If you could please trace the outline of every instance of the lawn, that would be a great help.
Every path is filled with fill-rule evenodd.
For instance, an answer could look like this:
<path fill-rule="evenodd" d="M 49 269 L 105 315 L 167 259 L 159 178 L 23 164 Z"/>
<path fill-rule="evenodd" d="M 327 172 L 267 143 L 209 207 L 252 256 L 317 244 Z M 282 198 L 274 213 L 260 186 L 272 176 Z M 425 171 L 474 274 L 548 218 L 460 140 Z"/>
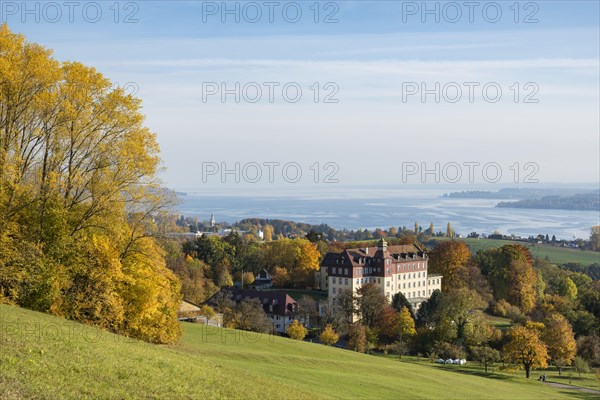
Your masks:
<path fill-rule="evenodd" d="M 502 330 L 508 329 L 512 326 L 512 322 L 510 319 L 502 317 L 494 316 L 485 313 L 485 317 L 488 322 L 493 326 Z"/>
<path fill-rule="evenodd" d="M 600 252 L 595 252 L 584 250 L 560 247 L 542 244 L 516 241 L 493 239 L 483 239 L 466 238 L 462 239 L 457 239 L 465 242 L 469 247 L 473 254 L 480 250 L 495 248 L 510 244 L 521 244 L 528 248 L 534 257 L 544 258 L 548 257 L 551 263 L 558 264 L 562 264 L 570 262 L 575 262 L 585 265 L 589 265 L 595 263 L 600 263 Z M 437 237 L 434 240 L 450 240 L 449 238 Z"/>
<path fill-rule="evenodd" d="M 596 396 L 542 386 L 534 380 L 526 381 L 521 375 L 497 379 L 441 368 L 429 363 L 400 362 L 396 359 L 369 356 L 335 348 L 277 337 L 216 328 L 197 324 L 184 324 L 184 335 L 180 344 L 172 346 L 153 345 L 106 333 L 94 328 L 12 306 L 0 305 L 0 399 L 183 399 L 218 398 L 268 399 L 272 398 L 303 399 L 339 398 L 348 399 L 415 399 L 437 398 L 486 399 L 505 398 L 534 399 L 541 398 L 564 399 L 575 396 L 592 399 Z"/>

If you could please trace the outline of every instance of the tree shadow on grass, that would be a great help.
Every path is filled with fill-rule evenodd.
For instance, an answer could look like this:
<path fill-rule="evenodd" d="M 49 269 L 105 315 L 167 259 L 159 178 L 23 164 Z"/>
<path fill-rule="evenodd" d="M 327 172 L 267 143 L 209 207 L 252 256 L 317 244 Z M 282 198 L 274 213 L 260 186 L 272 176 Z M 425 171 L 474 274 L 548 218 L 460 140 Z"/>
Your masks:
<path fill-rule="evenodd" d="M 499 380 L 512 380 L 513 376 L 491 372 L 485 373 L 487 372 L 477 370 L 467 369 L 457 369 L 450 367 L 451 368 L 441 367 L 438 369 L 445 371 L 480 377 Z"/>
<path fill-rule="evenodd" d="M 580 390 L 568 390 L 560 389 L 562 390 L 557 390 L 562 394 L 567 395 L 570 397 L 578 399 L 587 400 L 597 400 L 598 398 L 598 394 L 592 393 L 584 392 Z"/>

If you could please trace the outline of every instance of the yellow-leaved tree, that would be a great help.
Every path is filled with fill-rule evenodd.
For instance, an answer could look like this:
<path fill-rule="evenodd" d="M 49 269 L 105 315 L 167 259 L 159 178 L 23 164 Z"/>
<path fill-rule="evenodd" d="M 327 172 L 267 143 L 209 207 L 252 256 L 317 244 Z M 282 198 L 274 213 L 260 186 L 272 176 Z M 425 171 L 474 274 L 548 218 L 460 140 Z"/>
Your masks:
<path fill-rule="evenodd" d="M 0 28 L 0 190 L 0 300 L 96 325 L 116 332 L 154 342 L 174 342 L 181 335 L 176 315 L 180 300 L 179 280 L 166 268 L 162 251 L 152 237 L 156 229 L 152 219 L 172 201 L 169 194 L 160 188 L 156 176 L 160 161 L 155 135 L 145 127 L 140 101 L 118 88 L 95 69 L 76 62 L 60 62 L 52 58 L 51 51 L 25 40 L 24 36 L 12 33 L 5 23 Z"/>
<path fill-rule="evenodd" d="M 522 326 L 515 326 L 508 331 L 509 341 L 503 346 L 503 354 L 505 361 L 512 362 L 518 366 L 524 368 L 526 372 L 526 377 L 529 378 L 531 369 L 537 367 L 546 368 L 548 356 L 547 348 L 540 338 L 537 329 L 533 329 Z"/>

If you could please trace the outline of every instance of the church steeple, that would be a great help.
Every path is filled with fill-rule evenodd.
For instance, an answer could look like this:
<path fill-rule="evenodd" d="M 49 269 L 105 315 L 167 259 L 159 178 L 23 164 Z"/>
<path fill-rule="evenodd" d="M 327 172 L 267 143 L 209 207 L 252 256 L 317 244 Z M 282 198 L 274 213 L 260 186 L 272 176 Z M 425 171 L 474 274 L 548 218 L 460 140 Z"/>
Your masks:
<path fill-rule="evenodd" d="M 382 238 L 381 238 L 378 243 L 378 249 L 383 251 L 383 252 L 387 251 L 387 242 Z"/>
<path fill-rule="evenodd" d="M 211 214 L 210 224 L 212 228 L 213 227 L 216 225 L 216 221 L 214 215 L 215 214 Z"/>

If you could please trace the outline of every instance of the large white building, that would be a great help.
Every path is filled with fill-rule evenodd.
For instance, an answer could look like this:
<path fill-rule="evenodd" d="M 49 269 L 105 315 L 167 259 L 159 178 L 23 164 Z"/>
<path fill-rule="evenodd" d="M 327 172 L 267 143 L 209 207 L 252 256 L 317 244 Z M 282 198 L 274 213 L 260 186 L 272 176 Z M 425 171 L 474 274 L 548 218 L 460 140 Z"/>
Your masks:
<path fill-rule="evenodd" d="M 441 290 L 442 275 L 428 275 L 428 257 L 424 250 L 415 245 L 406 245 L 388 246 L 386 241 L 381 238 L 376 248 L 367 248 L 347 249 L 339 253 L 328 253 L 322 261 L 318 279 L 318 284 L 322 290 L 327 290 L 330 299 L 335 300 L 336 296 L 343 290 L 357 291 L 362 285 L 369 283 L 379 286 L 390 302 L 394 294 L 401 292 L 413 306 L 416 310 L 436 289 Z"/>

